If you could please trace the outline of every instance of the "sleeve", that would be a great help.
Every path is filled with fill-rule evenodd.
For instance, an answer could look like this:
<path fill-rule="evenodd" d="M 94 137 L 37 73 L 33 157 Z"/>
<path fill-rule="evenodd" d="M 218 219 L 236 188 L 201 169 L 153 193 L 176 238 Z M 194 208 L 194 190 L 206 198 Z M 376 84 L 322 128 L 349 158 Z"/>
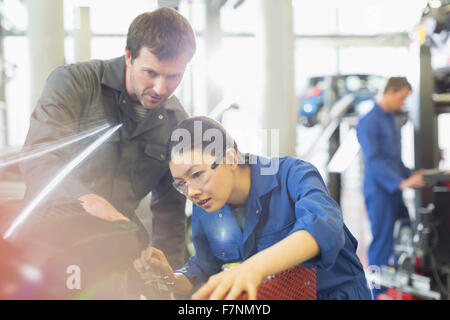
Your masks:
<path fill-rule="evenodd" d="M 303 263 L 307 267 L 317 267 L 329 270 L 332 268 L 340 251 L 344 246 L 345 242 L 344 225 L 341 211 L 338 205 L 329 195 L 325 185 L 317 169 L 310 164 L 301 160 L 297 160 L 291 167 L 289 172 L 287 181 L 289 194 L 294 203 L 295 207 L 296 222 L 290 234 L 300 230 L 305 230 L 311 234 L 319 245 L 320 251 L 320 255 Z"/>
<path fill-rule="evenodd" d="M 196 288 L 207 281 L 210 276 L 219 272 L 222 262 L 213 256 L 209 248 L 208 241 L 199 217 L 200 217 L 200 213 L 198 212 L 197 208 L 194 204 L 193 208 L 192 227 L 193 242 L 195 249 L 195 254 L 191 256 L 183 268 L 176 270 L 175 272 L 184 274 Z"/>
<path fill-rule="evenodd" d="M 64 67 L 59 67 L 50 74 L 30 120 L 30 126 L 24 146 L 23 151 L 29 151 L 45 149 L 46 144 L 57 144 L 59 140 L 72 136 L 76 136 L 79 132 L 81 114 L 84 101 L 83 93 L 88 90 Z M 32 197 L 45 187 L 45 186 L 73 156 L 77 152 L 85 147 L 85 141 L 80 143 L 75 143 L 48 153 L 36 158 L 22 162 L 20 166 L 24 177 L 27 188 L 26 198 Z M 53 192 L 51 198 L 76 198 L 91 191 L 76 177 L 76 172 L 72 172 Z"/>
<path fill-rule="evenodd" d="M 412 172 L 412 170 L 407 167 L 403 164 L 403 161 L 402 163 L 402 170 L 403 178 L 405 179 L 411 176 Z"/>
<path fill-rule="evenodd" d="M 372 121 L 372 119 L 362 118 L 357 125 L 357 134 L 358 140 L 361 146 L 366 165 L 371 169 L 373 173 L 372 178 L 389 193 L 391 193 L 397 190 L 399 185 L 404 179 L 403 173 L 393 169 L 389 162 L 389 159 L 386 159 L 381 151 L 381 145 L 382 141 L 380 141 L 378 132 L 379 126 L 376 121 Z"/>
<path fill-rule="evenodd" d="M 207 282 L 208 278 L 212 275 L 216 273 L 212 270 L 204 269 L 198 262 L 195 254 L 191 256 L 185 266 L 173 272 L 180 273 L 184 275 L 188 278 L 195 288 L 199 288 L 202 284 Z"/>
<path fill-rule="evenodd" d="M 185 262 L 186 250 L 185 251 L 186 219 L 185 209 L 186 199 L 183 195 L 176 191 L 172 185 L 172 178 L 169 169 L 152 192 L 150 207 L 153 215 L 152 224 L 152 245 L 165 253 L 171 266 L 178 268 L 182 266 Z"/>

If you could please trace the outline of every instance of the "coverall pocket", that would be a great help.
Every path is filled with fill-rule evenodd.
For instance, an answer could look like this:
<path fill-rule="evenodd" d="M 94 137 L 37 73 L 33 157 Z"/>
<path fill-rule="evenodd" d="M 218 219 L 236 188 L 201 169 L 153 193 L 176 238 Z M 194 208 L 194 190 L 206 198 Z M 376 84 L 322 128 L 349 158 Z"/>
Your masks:
<path fill-rule="evenodd" d="M 149 192 L 154 189 L 168 169 L 168 164 L 166 160 L 166 146 L 157 144 L 145 144 L 144 151 L 136 160 L 133 170 L 133 183 L 132 183 L 136 196 L 140 198 L 145 196 Z"/>
<path fill-rule="evenodd" d="M 144 152 L 146 156 L 147 156 L 160 161 L 165 161 L 166 159 L 166 155 L 167 147 L 166 145 L 150 144 L 146 144 Z"/>
<path fill-rule="evenodd" d="M 230 262 L 235 261 L 240 258 L 239 251 L 239 244 L 234 241 L 210 241 L 210 247 L 213 254 L 215 256 L 219 259 L 225 262 Z"/>

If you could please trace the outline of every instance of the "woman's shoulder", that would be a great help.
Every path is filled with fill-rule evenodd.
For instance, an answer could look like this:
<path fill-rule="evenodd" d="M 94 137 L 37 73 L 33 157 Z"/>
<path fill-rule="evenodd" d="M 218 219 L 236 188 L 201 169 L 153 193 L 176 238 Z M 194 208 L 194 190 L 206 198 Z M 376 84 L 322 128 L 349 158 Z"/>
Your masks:
<path fill-rule="evenodd" d="M 289 156 L 277 157 L 267 158 L 269 157 L 251 155 L 254 158 L 250 158 L 250 164 L 252 167 L 252 178 L 256 178 L 258 180 L 265 176 L 275 176 L 282 179 L 284 177 L 294 174 L 301 175 L 313 172 L 318 173 L 317 168 L 309 162 L 296 157 Z"/>
<path fill-rule="evenodd" d="M 309 162 L 292 156 L 285 156 L 283 157 L 276 157 L 270 158 L 258 157 L 258 161 L 256 165 L 256 168 L 252 169 L 252 179 L 255 179 L 257 184 L 273 184 L 275 179 L 278 185 L 286 185 L 291 181 L 300 181 L 307 177 L 320 177 L 320 174 L 316 167 Z"/>
<path fill-rule="evenodd" d="M 291 156 L 275 157 L 266 157 L 264 156 L 251 154 L 249 157 L 249 163 L 252 165 L 264 168 L 265 167 L 270 167 L 284 169 L 293 166 L 303 167 L 308 168 L 315 168 L 311 163 L 300 158 Z"/>
<path fill-rule="evenodd" d="M 280 157 L 280 171 L 286 174 L 293 174 L 291 173 L 304 174 L 310 172 L 318 172 L 317 168 L 312 164 L 309 162 L 302 159 L 290 156 Z"/>
<path fill-rule="evenodd" d="M 292 190 L 305 187 L 310 187 L 314 186 L 318 187 L 323 188 L 324 186 L 323 178 L 318 170 L 314 165 L 307 161 L 295 157 L 288 156 L 280 158 L 280 167 L 279 171 L 278 178 L 280 185 L 285 186 Z"/>

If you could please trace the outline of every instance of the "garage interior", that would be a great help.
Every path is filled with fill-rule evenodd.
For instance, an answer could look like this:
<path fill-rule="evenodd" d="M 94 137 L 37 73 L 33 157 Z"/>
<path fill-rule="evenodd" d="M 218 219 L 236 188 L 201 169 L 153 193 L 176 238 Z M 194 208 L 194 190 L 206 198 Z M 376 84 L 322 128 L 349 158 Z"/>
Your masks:
<path fill-rule="evenodd" d="M 450 293 L 450 0 L 317 0 L 140 0 L 111 2 L 106 0 L 0 0 L 0 233 L 0 299 L 188 299 L 171 293 L 166 286 L 155 279 L 143 279 L 139 285 L 130 285 L 129 270 L 123 270 L 138 253 L 135 229 L 124 226 L 120 233 L 109 234 L 96 241 L 91 239 L 82 223 L 71 216 L 70 204 L 49 210 L 44 204 L 58 184 L 34 204 L 25 201 L 26 187 L 20 164 L 29 159 L 35 159 L 71 144 L 90 140 L 96 132 L 81 132 L 77 137 L 65 137 L 28 149 L 24 148 L 32 113 L 50 72 L 59 66 L 95 59 L 107 60 L 124 54 L 128 26 L 138 14 L 162 7 L 174 8 L 191 22 L 198 48 L 175 94 L 189 115 L 206 115 L 221 123 L 234 137 L 243 151 L 268 156 L 291 156 L 310 162 L 318 169 L 331 196 L 341 208 L 344 222 L 358 242 L 357 254 L 364 268 L 369 285 L 384 289 L 378 300 L 449 300 Z M 402 110 L 394 114 L 401 133 L 401 157 L 406 167 L 424 170 L 425 187 L 406 189 L 401 193 L 412 222 L 396 224 L 391 259 L 387 265 L 371 266 L 367 257 L 372 235 L 363 193 L 364 161 L 356 130 L 359 119 L 372 109 L 388 79 L 394 76 L 406 77 L 413 88 Z M 67 271 L 67 260 L 88 251 L 84 259 L 92 264 L 92 272 L 85 273 L 92 290 L 72 290 L 54 283 L 65 283 L 72 273 Z M 151 192 L 141 200 L 136 213 L 151 238 L 152 223 Z M 186 259 L 194 253 L 191 228 L 192 202 L 186 201 Z M 55 216 L 66 217 L 63 225 L 39 224 Z M 127 251 L 127 245 L 131 249 L 119 259 L 114 254 L 115 250 Z M 98 222 L 99 233 L 108 234 L 107 226 Z M 54 275 L 42 282 L 42 274 Z M 84 166 L 82 159 L 73 166 Z M 106 143 L 99 140 L 99 148 Z"/>

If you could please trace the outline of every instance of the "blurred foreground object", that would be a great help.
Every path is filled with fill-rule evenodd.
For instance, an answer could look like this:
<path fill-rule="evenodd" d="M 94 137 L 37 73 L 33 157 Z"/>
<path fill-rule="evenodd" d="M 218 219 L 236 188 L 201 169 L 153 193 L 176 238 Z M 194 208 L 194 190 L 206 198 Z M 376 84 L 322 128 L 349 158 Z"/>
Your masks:
<path fill-rule="evenodd" d="M 22 299 L 27 298 L 28 294 L 33 291 L 33 289 L 41 285 L 43 279 L 42 274 L 39 270 L 25 261 L 20 250 L 13 246 L 8 242 L 0 238 L 0 300 L 11 299 Z"/>
<path fill-rule="evenodd" d="M 0 299 L 135 299 L 131 269 L 131 261 L 139 252 L 138 226 L 132 222 L 124 221 L 109 222 L 86 213 L 78 202 L 54 202 L 38 207 L 21 230 L 6 240 L 2 239 L 0 251 Z M 24 205 L 20 201 L 0 203 L 1 218 L 0 225 L 1 233 L 7 227 Z"/>

